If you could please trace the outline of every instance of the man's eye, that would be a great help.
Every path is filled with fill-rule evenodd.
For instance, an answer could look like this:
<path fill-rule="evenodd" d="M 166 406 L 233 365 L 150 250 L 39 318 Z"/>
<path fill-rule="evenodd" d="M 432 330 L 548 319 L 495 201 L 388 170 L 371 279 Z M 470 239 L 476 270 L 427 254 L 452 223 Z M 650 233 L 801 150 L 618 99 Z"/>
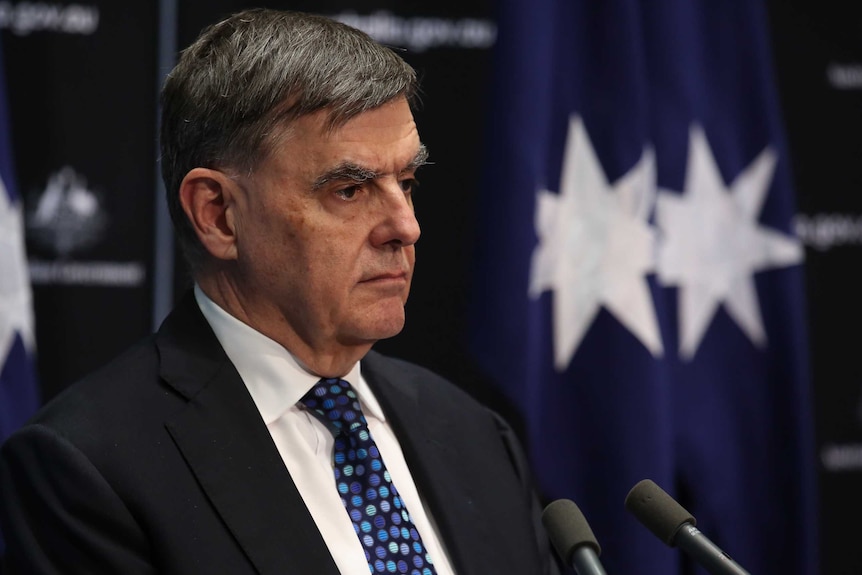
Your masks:
<path fill-rule="evenodd" d="M 345 200 L 351 200 L 355 197 L 359 190 L 359 186 L 354 185 L 341 189 L 336 192 L 336 195 Z"/>
<path fill-rule="evenodd" d="M 408 178 L 399 182 L 402 190 L 406 193 L 410 193 L 414 191 L 419 187 L 419 181 L 413 178 Z"/>

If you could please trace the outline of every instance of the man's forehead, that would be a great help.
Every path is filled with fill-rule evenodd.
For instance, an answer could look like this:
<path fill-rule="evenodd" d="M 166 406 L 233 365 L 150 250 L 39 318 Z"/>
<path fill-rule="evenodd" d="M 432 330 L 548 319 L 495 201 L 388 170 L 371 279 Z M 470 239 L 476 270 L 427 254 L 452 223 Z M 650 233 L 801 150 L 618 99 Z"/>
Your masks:
<path fill-rule="evenodd" d="M 415 122 L 406 99 L 401 98 L 354 116 L 341 125 L 333 127 L 330 122 L 330 110 L 321 110 L 295 118 L 271 140 L 269 157 L 277 169 L 299 170 L 313 180 L 324 177 L 327 172 L 349 165 L 380 173 L 396 173 L 417 168 L 427 162 L 428 152 L 421 142 Z"/>
<path fill-rule="evenodd" d="M 339 132 L 349 129 L 352 124 L 360 123 L 365 118 L 370 118 L 387 112 L 394 111 L 413 122 L 413 112 L 406 96 L 398 96 L 377 106 L 362 110 L 356 110 L 346 113 L 331 107 L 326 107 L 292 117 L 286 120 L 288 132 L 292 124 L 305 124 L 307 131 L 313 131 L 325 138 L 336 137 Z"/>

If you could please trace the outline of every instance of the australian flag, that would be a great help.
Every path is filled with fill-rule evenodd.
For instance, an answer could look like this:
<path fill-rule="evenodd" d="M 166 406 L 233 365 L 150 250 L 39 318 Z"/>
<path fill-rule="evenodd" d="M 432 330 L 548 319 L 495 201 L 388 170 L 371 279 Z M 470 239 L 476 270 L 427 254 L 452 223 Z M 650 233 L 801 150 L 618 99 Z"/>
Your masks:
<path fill-rule="evenodd" d="M 675 550 L 666 547 L 624 510 L 624 498 L 635 483 L 649 477 L 696 516 L 699 528 L 746 569 L 756 575 L 817 573 L 816 492 L 803 285 L 803 248 L 791 229 L 795 205 L 771 61 L 766 7 L 760 0 L 509 0 L 501 2 L 486 174 L 481 203 L 471 341 L 481 367 L 522 411 L 527 446 L 544 497 L 573 499 L 585 514 L 603 549 L 602 560 L 609 574 L 644 575 L 704 572 Z"/>
<path fill-rule="evenodd" d="M 24 244 L 24 233 L 21 204 L 14 181 L 5 76 L 0 52 L 0 444 L 34 412 L 40 403 L 36 381 L 32 354 L 34 349 L 33 317 L 31 295 Z M 3 544 L 0 538 L 0 556 L 3 550 Z"/>

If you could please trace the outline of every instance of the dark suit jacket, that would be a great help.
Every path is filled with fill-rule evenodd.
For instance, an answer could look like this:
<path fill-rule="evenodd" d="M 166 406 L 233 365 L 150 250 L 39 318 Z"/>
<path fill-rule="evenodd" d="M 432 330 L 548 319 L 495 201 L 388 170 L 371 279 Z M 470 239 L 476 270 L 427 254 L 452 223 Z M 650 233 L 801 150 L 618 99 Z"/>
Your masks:
<path fill-rule="evenodd" d="M 9 573 L 211 574 L 337 575 L 335 566 L 245 386 L 189 294 L 152 337 L 60 395 L 3 446 L 0 468 L 0 522 L 6 542 Z M 527 466 L 508 426 L 450 383 L 422 368 L 371 352 L 362 362 L 362 370 L 396 432 L 421 494 L 426 499 L 458 575 L 544 575 L 556 572 L 528 478 Z"/>

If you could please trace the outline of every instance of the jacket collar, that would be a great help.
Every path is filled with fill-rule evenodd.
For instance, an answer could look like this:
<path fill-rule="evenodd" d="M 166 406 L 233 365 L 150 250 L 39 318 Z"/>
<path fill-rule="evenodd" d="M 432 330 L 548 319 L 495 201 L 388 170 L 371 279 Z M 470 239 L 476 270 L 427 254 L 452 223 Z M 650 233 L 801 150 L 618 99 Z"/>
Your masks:
<path fill-rule="evenodd" d="M 181 301 L 159 330 L 155 340 L 161 358 L 160 377 L 188 400 L 186 406 L 165 423 L 167 428 L 204 491 L 247 556 L 261 574 L 279 574 L 299 571 L 331 575 L 339 574 L 317 529 L 308 529 L 314 523 L 291 479 L 264 423 L 245 386 L 189 293 Z"/>

